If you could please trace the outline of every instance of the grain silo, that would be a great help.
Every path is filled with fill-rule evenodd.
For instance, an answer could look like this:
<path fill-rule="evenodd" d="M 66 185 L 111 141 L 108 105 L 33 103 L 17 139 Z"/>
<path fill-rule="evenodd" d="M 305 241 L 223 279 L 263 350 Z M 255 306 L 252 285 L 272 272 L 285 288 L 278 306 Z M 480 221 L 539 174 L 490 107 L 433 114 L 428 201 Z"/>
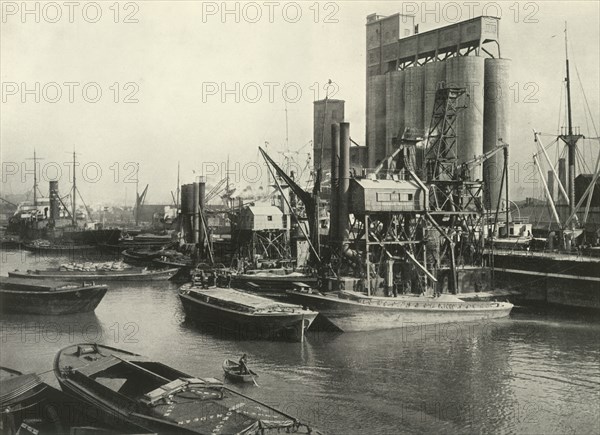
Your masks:
<path fill-rule="evenodd" d="M 404 102 L 404 127 L 422 133 L 424 130 L 424 102 L 423 95 L 424 73 L 424 68 L 416 66 L 405 69 Z"/>
<path fill-rule="evenodd" d="M 483 93 L 485 64 L 485 58 L 477 56 L 458 56 L 450 59 L 446 62 L 446 85 L 450 87 L 458 87 L 466 89 L 465 107 L 459 111 L 456 121 L 457 150 L 458 164 L 483 153 L 483 125 L 484 97 Z M 476 167 L 472 175 L 474 180 L 482 180 L 481 167 Z"/>
<path fill-rule="evenodd" d="M 368 167 L 374 168 L 382 159 L 386 157 L 386 75 L 376 75 L 367 78 L 367 106 L 366 110 L 367 124 Z"/>
<path fill-rule="evenodd" d="M 436 61 L 423 65 L 424 73 L 424 89 L 423 93 L 424 97 L 424 128 L 425 132 L 428 132 L 434 107 L 435 96 L 437 89 L 444 86 L 446 78 L 446 63 L 443 61 Z"/>
<path fill-rule="evenodd" d="M 393 142 L 395 138 L 400 138 L 404 130 L 404 71 L 393 71 L 386 74 L 386 89 L 387 93 L 386 100 L 386 156 L 393 152 Z"/>
<path fill-rule="evenodd" d="M 487 58 L 485 63 L 484 108 L 483 149 L 484 153 L 492 150 L 503 142 L 508 144 L 510 140 L 510 108 L 511 104 L 510 85 L 510 59 L 503 59 Z M 495 209 L 500 190 L 503 162 L 503 155 L 499 153 L 484 162 L 483 169 L 486 193 L 484 197 L 486 201 L 486 208 Z"/>

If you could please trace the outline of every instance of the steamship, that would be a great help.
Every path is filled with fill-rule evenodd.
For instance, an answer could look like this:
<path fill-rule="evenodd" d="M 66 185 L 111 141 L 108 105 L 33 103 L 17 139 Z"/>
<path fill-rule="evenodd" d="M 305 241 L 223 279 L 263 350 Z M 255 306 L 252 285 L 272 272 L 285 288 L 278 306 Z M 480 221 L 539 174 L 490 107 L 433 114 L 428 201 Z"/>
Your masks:
<path fill-rule="evenodd" d="M 600 309 L 600 294 L 597 289 L 600 284 L 600 228 L 597 223 L 600 212 L 600 184 L 598 180 L 600 168 L 600 154 L 596 162 L 593 174 L 577 174 L 577 161 L 583 161 L 579 144 L 585 138 L 573 124 L 571 102 L 571 84 L 567 44 L 567 30 L 565 26 L 566 77 L 563 83 L 566 89 L 567 125 L 549 146 L 543 143 L 544 134 L 534 131 L 534 141 L 537 148 L 532 160 L 539 172 L 545 195 L 545 201 L 530 201 L 521 205 L 523 214 L 531 214 L 527 220 L 510 222 L 506 219 L 503 230 L 511 243 L 502 249 L 492 246 L 489 252 L 494 269 L 495 285 L 501 288 L 519 291 L 519 300 L 541 302 L 563 306 Z M 549 148 L 553 145 L 566 148 L 567 159 L 560 158 L 557 165 L 549 159 Z M 513 243 L 519 239 L 528 241 L 523 247 Z M 541 170 L 544 163 L 548 171 Z M 538 222 L 537 227 L 531 222 Z"/>

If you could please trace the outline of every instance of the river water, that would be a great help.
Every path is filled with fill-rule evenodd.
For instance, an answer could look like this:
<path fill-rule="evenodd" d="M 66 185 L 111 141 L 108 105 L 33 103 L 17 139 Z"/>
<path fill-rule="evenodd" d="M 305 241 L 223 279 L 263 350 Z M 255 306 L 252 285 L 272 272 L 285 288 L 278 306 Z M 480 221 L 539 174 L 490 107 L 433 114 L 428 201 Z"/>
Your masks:
<path fill-rule="evenodd" d="M 151 283 L 111 284 L 109 291 L 94 313 L 56 317 L 44 316 L 3 315 L 0 322 L 1 336 L 0 364 L 26 372 L 45 372 L 51 369 L 54 356 L 58 350 L 73 343 L 93 341 L 143 354 L 199 377 L 222 377 L 221 363 L 227 358 L 238 359 L 242 353 L 248 354 L 248 363 L 259 375 L 258 384 L 241 387 L 243 392 L 310 423 L 329 434 L 468 433 L 520 433 L 569 434 L 600 433 L 600 315 L 517 307 L 508 319 L 490 322 L 409 328 L 368 333 L 309 333 L 304 343 L 245 341 L 222 335 L 217 329 L 202 330 L 186 319 L 177 296 L 177 286 L 168 282 Z M 1 256 L 2 275 L 13 269 L 47 268 L 69 260 L 61 257 L 43 258 L 22 251 L 4 251 Z M 57 386 L 53 373 L 41 375 L 48 383 Z"/>

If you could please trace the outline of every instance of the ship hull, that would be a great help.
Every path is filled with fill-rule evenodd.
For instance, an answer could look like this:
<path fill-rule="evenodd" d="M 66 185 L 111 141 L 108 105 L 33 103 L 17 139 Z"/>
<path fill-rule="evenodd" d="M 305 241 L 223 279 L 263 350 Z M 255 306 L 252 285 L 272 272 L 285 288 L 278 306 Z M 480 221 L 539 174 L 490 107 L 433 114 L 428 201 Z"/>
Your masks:
<path fill-rule="evenodd" d="M 0 290 L 0 306 L 3 313 L 14 314 L 55 315 L 59 315 L 89 312 L 94 311 L 105 295 L 107 290 L 106 286 L 90 286 L 66 291 L 54 291 L 50 292 L 34 291 Z"/>
<path fill-rule="evenodd" d="M 254 315 L 226 309 L 202 302 L 196 299 L 180 293 L 180 298 L 186 315 L 198 325 L 204 329 L 217 334 L 226 334 L 242 340 L 278 340 L 301 341 L 305 332 L 315 319 L 317 313 L 308 314 L 262 315 Z"/>
<path fill-rule="evenodd" d="M 277 275 L 269 276 L 240 274 L 232 277 L 231 286 L 238 288 L 247 289 L 256 292 L 275 292 L 284 293 L 285 290 L 297 288 L 303 286 L 316 287 L 318 280 L 316 277 L 308 276 L 293 276 Z"/>
<path fill-rule="evenodd" d="M 541 253 L 519 253 L 497 252 L 494 255 L 494 287 L 501 289 L 508 289 L 519 293 L 515 300 L 521 303 L 542 303 L 577 308 L 600 309 L 600 293 L 598 289 L 600 285 L 600 259 L 596 258 L 561 254 L 548 255 Z"/>
<path fill-rule="evenodd" d="M 370 331 L 410 327 L 416 324 L 420 325 L 480 321 L 507 317 L 514 306 L 510 303 L 494 302 L 448 302 L 431 298 L 419 298 L 407 297 L 405 302 L 400 298 L 365 298 L 363 303 L 326 295 L 310 294 L 299 291 L 288 291 L 287 293 L 294 302 L 303 304 L 313 310 L 317 311 L 338 329 L 344 332 Z M 369 301 L 376 301 L 376 304 L 370 304 Z"/>
<path fill-rule="evenodd" d="M 9 277 L 46 280 L 56 280 L 72 282 L 92 281 L 96 282 L 115 281 L 150 281 L 169 280 L 179 269 L 166 269 L 157 271 L 142 273 L 100 273 L 78 272 L 37 271 L 27 272 L 8 272 Z"/>

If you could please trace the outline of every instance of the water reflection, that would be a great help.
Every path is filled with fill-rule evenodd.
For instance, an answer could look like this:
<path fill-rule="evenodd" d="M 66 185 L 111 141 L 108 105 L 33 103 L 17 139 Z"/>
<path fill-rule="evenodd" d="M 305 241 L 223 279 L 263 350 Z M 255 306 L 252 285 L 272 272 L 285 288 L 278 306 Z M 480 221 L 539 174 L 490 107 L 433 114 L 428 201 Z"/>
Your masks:
<path fill-rule="evenodd" d="M 187 322 L 177 295 L 177 285 L 167 282 L 137 283 L 109 284 L 110 289 L 94 313 L 70 316 L 3 316 L 0 323 L 2 346 L 0 364 L 24 371 L 45 371 L 52 368 L 52 360 L 58 350 L 75 342 L 93 341 L 149 356 L 195 375 L 223 378 L 222 364 L 225 359 L 237 359 L 246 352 L 250 367 L 259 373 L 258 387 L 251 384 L 234 387 L 332 433 L 471 433 L 478 432 L 551 433 L 600 433 L 597 404 L 600 388 L 600 324 L 597 314 L 585 315 L 551 311 L 516 310 L 509 319 L 479 323 L 423 326 L 411 324 L 400 330 L 352 333 L 309 332 L 304 343 L 237 340 L 235 336 L 215 334 Z M 50 267 L 69 260 L 59 257 L 40 260 L 28 254 L 8 255 L 3 254 L 2 270 Z M 52 382 L 53 375 L 49 372 L 43 379 Z"/>

